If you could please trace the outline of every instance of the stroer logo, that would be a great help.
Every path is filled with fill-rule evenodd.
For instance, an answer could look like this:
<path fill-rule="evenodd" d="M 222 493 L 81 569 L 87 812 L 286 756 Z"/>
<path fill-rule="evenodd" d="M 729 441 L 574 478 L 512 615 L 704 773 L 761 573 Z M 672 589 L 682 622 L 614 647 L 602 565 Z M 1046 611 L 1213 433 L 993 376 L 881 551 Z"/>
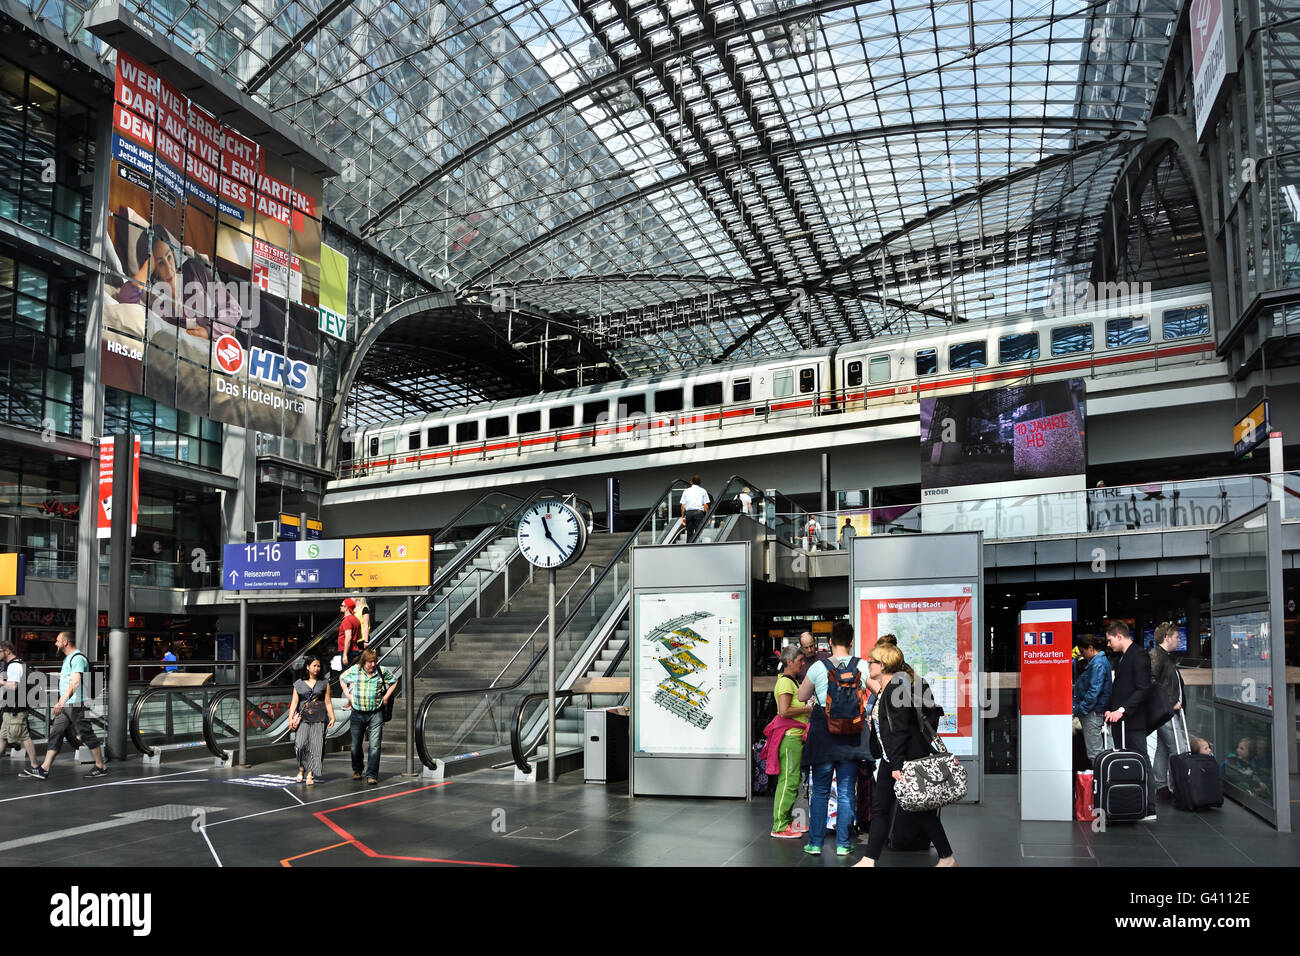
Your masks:
<path fill-rule="evenodd" d="M 135 936 L 148 936 L 151 931 L 151 893 L 82 893 L 75 884 L 68 893 L 56 893 L 51 898 L 50 925 L 57 928 L 130 928 Z"/>
<path fill-rule="evenodd" d="M 297 391 L 304 391 L 308 384 L 308 364 L 303 361 L 294 361 L 278 353 L 255 346 L 248 351 L 247 367 L 249 376 L 270 385 L 280 387 L 285 386 Z M 224 335 L 216 342 L 215 353 L 218 370 L 230 375 L 236 375 L 245 366 L 245 349 L 233 336 Z"/>

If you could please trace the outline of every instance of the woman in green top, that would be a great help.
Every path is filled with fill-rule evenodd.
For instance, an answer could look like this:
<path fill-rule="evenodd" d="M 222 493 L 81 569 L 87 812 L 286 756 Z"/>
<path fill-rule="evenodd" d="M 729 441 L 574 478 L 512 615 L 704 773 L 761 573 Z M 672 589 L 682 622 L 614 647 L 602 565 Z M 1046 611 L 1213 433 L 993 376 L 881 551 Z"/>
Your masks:
<path fill-rule="evenodd" d="M 808 828 L 795 826 L 791 815 L 798 791 L 801 757 L 803 749 L 803 729 L 791 728 L 784 734 L 779 747 L 780 772 L 774 798 L 772 837 L 788 839 L 801 838 Z M 798 683 L 804 664 L 802 652 L 798 645 L 790 645 L 781 650 L 780 661 L 782 670 L 774 689 L 779 716 L 795 720 L 807 726 L 812 705 L 799 705 L 795 699 L 798 689 Z"/>

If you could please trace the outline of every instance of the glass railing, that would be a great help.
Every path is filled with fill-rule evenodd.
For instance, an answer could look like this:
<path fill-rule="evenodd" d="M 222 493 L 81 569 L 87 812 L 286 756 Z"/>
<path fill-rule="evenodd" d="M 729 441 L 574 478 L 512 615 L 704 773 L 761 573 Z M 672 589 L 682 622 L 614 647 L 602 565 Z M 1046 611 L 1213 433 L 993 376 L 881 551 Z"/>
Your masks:
<path fill-rule="evenodd" d="M 986 542 L 1032 537 L 1128 534 L 1135 532 L 1213 528 L 1243 515 L 1271 499 L 1276 486 L 1282 492 L 1284 519 L 1300 519 L 1300 473 L 1290 472 L 1275 475 L 1263 474 L 1099 487 L 1079 491 L 984 498 L 967 502 L 945 502 L 819 512 L 797 511 L 776 516 L 779 526 L 804 529 L 794 537 L 796 545 L 811 550 L 833 550 L 846 547 L 845 518 L 850 519 L 855 534 L 888 534 L 983 530 Z M 810 535 L 809 518 L 817 524 Z"/>
<path fill-rule="evenodd" d="M 753 482 L 740 476 L 734 476 L 726 482 L 711 506 L 705 525 L 698 537 L 699 541 L 712 541 L 728 520 L 735 515 L 749 516 L 766 530 L 766 535 L 794 547 L 807 524 L 808 514 L 790 497 L 778 491 L 762 490 Z"/>
<path fill-rule="evenodd" d="M 449 761 L 495 753 L 508 753 L 515 709 L 524 698 L 547 690 L 546 639 L 537 640 L 536 630 L 521 650 L 536 646 L 519 676 L 507 683 L 433 693 L 425 697 L 416 713 L 416 746 L 423 764 L 432 768 L 436 760 Z M 560 618 L 554 643 L 560 686 L 571 683 L 581 662 L 589 656 L 594 644 L 612 632 L 627 613 L 633 547 L 671 540 L 681 529 L 680 498 L 685 482 L 674 482 L 645 515 L 579 599 L 571 601 L 571 613 Z M 498 676 L 504 681 L 512 676 L 508 669 Z M 520 653 L 520 661 L 530 656 Z"/>

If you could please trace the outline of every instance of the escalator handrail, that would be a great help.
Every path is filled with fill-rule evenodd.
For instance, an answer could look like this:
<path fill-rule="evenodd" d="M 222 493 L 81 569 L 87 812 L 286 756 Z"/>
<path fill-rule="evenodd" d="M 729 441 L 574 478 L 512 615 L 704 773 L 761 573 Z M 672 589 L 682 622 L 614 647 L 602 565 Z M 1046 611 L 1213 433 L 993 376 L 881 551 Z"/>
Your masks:
<path fill-rule="evenodd" d="M 522 748 L 521 733 L 521 727 L 524 711 L 528 705 L 539 700 L 545 700 L 549 695 L 545 692 L 526 695 L 516 707 L 511 722 L 511 752 L 513 761 L 525 774 L 532 773 L 532 766 L 528 762 Z M 562 697 L 566 702 L 574 696 L 572 690 L 556 690 L 557 703 Z"/>
<path fill-rule="evenodd" d="M 724 484 L 710 517 L 717 513 L 717 506 L 728 499 L 728 495 L 735 497 L 739 492 L 735 490 L 735 486 L 750 488 L 755 502 L 769 500 L 770 496 L 766 492 L 759 490 L 761 486 L 754 482 L 737 475 L 732 475 Z M 813 514 L 800 507 L 800 512 L 805 515 Z M 758 521 L 757 515 L 748 515 L 752 519 Z M 776 503 L 774 499 L 772 503 L 774 507 Z"/>
<path fill-rule="evenodd" d="M 215 730 L 216 715 L 221 703 L 230 697 L 238 695 L 240 691 L 236 685 L 217 692 L 210 700 L 205 710 L 203 722 L 203 736 L 209 751 L 220 760 L 228 759 L 228 755 L 218 742 Z M 488 538 L 494 538 L 503 526 L 516 521 L 519 514 L 541 496 L 557 497 L 561 494 L 550 488 L 542 488 L 524 500 L 512 495 L 508 496 L 520 502 L 516 509 L 484 533 Z M 469 560 L 469 554 L 474 549 L 467 547 L 462 549 L 455 559 L 443 569 L 436 581 L 429 586 L 421 600 L 425 604 L 446 579 L 448 574 L 454 574 L 462 564 Z M 389 638 L 393 637 L 399 623 L 405 625 L 405 615 L 394 615 L 373 634 L 367 643 L 367 648 L 379 649 Z M 269 679 L 247 686 L 248 691 L 270 689 L 278 689 L 287 693 L 292 691 L 292 687 L 273 683 Z M 330 693 L 333 694 L 336 681 L 332 679 Z M 240 719 L 245 719 L 241 706 Z M 283 668 L 275 673 L 283 673 Z M 286 666 L 293 665 L 291 660 Z M 298 654 L 295 659 L 304 655 Z M 323 636 L 328 636 L 328 630 Z"/>
<path fill-rule="evenodd" d="M 546 657 L 546 649 L 535 655 L 521 675 L 509 685 L 432 692 L 424 697 L 415 715 L 415 746 L 424 766 L 434 769 L 435 764 L 428 754 L 425 744 L 424 721 L 433 704 L 442 699 L 497 693 L 502 694 L 521 686 Z M 603 582 L 612 568 L 616 567 L 620 558 L 634 545 L 638 536 L 653 518 L 661 505 L 670 502 L 673 493 L 687 487 L 687 482 L 676 478 L 650 507 L 620 547 L 611 557 L 605 568 L 584 594 L 575 607 L 556 627 L 556 635 L 561 634 Z M 674 520 L 669 507 L 669 523 Z"/>

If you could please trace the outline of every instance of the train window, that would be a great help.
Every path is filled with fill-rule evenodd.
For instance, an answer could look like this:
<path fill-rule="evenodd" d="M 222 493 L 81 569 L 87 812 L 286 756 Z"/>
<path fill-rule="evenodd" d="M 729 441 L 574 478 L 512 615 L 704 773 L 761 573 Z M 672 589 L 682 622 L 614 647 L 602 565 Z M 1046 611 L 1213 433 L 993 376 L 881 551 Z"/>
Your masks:
<path fill-rule="evenodd" d="M 455 434 L 457 443 L 477 441 L 479 432 L 479 423 L 475 421 L 457 423 L 455 430 Z"/>
<path fill-rule="evenodd" d="M 721 405 L 723 401 L 723 384 L 718 382 L 697 385 L 693 386 L 693 407 L 697 408 Z"/>
<path fill-rule="evenodd" d="M 588 402 L 583 405 L 582 421 L 584 425 L 591 425 L 596 424 L 601 421 L 608 420 L 608 400 L 599 400 L 601 401 Z"/>
<path fill-rule="evenodd" d="M 853 361 L 846 364 L 845 381 L 846 386 L 851 387 L 861 386 L 863 382 L 863 369 L 861 361 Z"/>
<path fill-rule="evenodd" d="M 1108 319 L 1106 325 L 1107 348 L 1116 348 L 1130 345 L 1146 343 L 1150 341 L 1150 327 L 1147 317 L 1142 315 L 1122 318 Z"/>
<path fill-rule="evenodd" d="M 1172 339 L 1209 334 L 1208 307 L 1203 305 L 1180 309 L 1165 311 L 1162 316 L 1163 333 L 1164 339 Z"/>
<path fill-rule="evenodd" d="M 418 451 L 421 446 L 421 434 L 418 430 L 411 432 L 408 436 L 408 448 L 412 451 Z"/>
<path fill-rule="evenodd" d="M 915 356 L 916 375 L 921 376 L 935 374 L 938 372 L 938 361 L 936 349 L 925 349 L 916 351 Z"/>
<path fill-rule="evenodd" d="M 644 415 L 646 412 L 646 397 L 643 393 L 621 397 L 618 402 L 620 417 L 629 417 L 633 415 Z"/>
<path fill-rule="evenodd" d="M 560 429 L 573 427 L 574 421 L 574 406 L 562 406 L 550 409 L 548 420 L 550 429 Z"/>
<path fill-rule="evenodd" d="M 390 455 L 395 452 L 396 436 L 390 435 L 381 437 L 381 453 L 385 455 Z"/>
<path fill-rule="evenodd" d="M 983 341 L 976 341 L 950 346 L 949 351 L 948 367 L 950 371 L 987 367 L 987 343 Z"/>
<path fill-rule="evenodd" d="M 1038 359 L 1040 352 L 1038 332 L 1030 332 L 1006 335 L 999 338 L 999 364 Z"/>
<path fill-rule="evenodd" d="M 774 397 L 779 398 L 787 397 L 793 394 L 793 372 L 790 370 L 780 371 L 775 373 L 773 379 L 773 393 Z"/>
<path fill-rule="evenodd" d="M 1076 325 L 1059 327 L 1051 329 L 1051 351 L 1054 356 L 1059 355 L 1093 351 L 1093 328 L 1090 322 Z"/>
<path fill-rule="evenodd" d="M 732 384 L 732 398 L 733 402 L 747 402 L 751 400 L 751 380 L 747 378 L 734 380 Z"/>
<path fill-rule="evenodd" d="M 516 418 L 516 433 L 522 435 L 537 432 L 541 430 L 541 411 L 520 412 Z"/>
<path fill-rule="evenodd" d="M 492 439 L 504 437 L 509 435 L 509 416 L 497 416 L 486 419 L 485 426 L 485 439 Z"/>
<path fill-rule="evenodd" d="M 426 435 L 427 443 L 427 447 L 432 448 L 447 445 L 449 436 L 449 428 L 446 424 L 429 428 Z"/>
<path fill-rule="evenodd" d="M 680 411 L 683 407 L 683 389 L 681 387 L 661 390 L 655 393 L 654 402 L 654 409 L 655 413 Z"/>
<path fill-rule="evenodd" d="M 890 356 L 886 355 L 870 357 L 868 365 L 868 380 L 870 384 L 877 384 L 888 382 L 891 376 L 890 361 Z"/>
<path fill-rule="evenodd" d="M 801 394 L 813 392 L 816 390 L 816 377 L 814 368 L 804 368 L 799 371 L 799 390 Z"/>
<path fill-rule="evenodd" d="M 379 441 L 378 437 L 372 437 L 369 441 L 369 455 L 373 457 L 379 455 Z"/>

